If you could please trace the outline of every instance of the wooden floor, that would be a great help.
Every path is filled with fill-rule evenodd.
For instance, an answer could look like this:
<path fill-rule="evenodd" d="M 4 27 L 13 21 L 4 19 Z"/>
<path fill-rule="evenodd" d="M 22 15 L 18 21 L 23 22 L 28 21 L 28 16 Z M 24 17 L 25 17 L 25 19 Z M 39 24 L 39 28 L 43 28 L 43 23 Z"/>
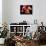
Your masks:
<path fill-rule="evenodd" d="M 37 44 L 35 45 L 33 42 L 33 46 L 40 46 Z M 39 45 L 42 46 L 46 46 L 46 45 Z M 0 45 L 0 46 L 4 46 L 5 45 Z"/>
<path fill-rule="evenodd" d="M 1 44 L 0 46 L 5 46 Z"/>
<path fill-rule="evenodd" d="M 32 41 L 32 46 L 46 46 L 46 44 L 44 45 L 38 45 L 40 44 L 36 41 Z"/>
<path fill-rule="evenodd" d="M 30 46 L 46 46 L 46 45 L 39 45 L 37 41 L 32 41 L 32 45 Z M 0 46 L 4 46 L 5 45 L 0 45 Z"/>
<path fill-rule="evenodd" d="M 46 45 L 39 45 L 42 46 L 46 46 Z"/>

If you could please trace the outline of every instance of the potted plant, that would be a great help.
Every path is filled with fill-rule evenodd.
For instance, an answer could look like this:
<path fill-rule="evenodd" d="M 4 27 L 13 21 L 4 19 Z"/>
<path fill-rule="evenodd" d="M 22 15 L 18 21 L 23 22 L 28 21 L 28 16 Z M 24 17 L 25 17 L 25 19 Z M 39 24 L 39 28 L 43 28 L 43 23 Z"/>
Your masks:
<path fill-rule="evenodd" d="M 3 31 L 0 31 L 0 44 L 4 44 L 4 41 L 7 36 L 8 31 L 7 26 L 5 23 L 3 26 Z"/>

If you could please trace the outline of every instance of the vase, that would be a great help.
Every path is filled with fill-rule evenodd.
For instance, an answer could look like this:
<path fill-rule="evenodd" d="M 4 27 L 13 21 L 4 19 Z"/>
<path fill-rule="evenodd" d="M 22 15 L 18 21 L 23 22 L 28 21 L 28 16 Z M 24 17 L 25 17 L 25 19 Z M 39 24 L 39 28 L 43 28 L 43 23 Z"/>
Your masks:
<path fill-rule="evenodd" d="M 0 38 L 0 44 L 4 44 L 5 38 Z"/>

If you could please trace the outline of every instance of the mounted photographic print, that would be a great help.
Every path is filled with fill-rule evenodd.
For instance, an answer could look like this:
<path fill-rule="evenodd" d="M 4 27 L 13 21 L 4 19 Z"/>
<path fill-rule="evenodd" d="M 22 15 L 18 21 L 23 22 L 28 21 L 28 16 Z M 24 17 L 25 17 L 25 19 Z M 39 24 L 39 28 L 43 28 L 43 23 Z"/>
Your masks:
<path fill-rule="evenodd" d="M 32 5 L 20 5 L 20 14 L 32 14 Z"/>

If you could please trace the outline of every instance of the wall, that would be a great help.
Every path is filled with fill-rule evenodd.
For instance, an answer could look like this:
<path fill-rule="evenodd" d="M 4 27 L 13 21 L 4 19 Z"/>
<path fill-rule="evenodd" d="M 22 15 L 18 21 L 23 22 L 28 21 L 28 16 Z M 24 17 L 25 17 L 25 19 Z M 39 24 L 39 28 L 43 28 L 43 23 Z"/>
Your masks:
<path fill-rule="evenodd" d="M 2 0 L 0 0 L 0 27 L 2 27 Z"/>
<path fill-rule="evenodd" d="M 7 22 L 8 24 L 8 20 L 7 17 L 8 19 L 7 15 L 8 17 L 7 12 L 7 2 L 6 1 L 8 0 L 2 0 L 2 23 Z"/>
<path fill-rule="evenodd" d="M 11 16 L 9 16 L 9 18 L 11 21 L 9 21 L 11 23 L 11 22 L 22 22 L 23 20 L 26 20 L 28 23 L 32 23 L 35 18 L 34 17 L 33 13 L 32 15 L 22 15 L 20 14 L 20 6 L 21 4 L 29 4 L 30 5 L 30 4 L 33 5 L 32 3 L 32 0 L 25 0 L 23 1 L 23 0 L 19 0 L 18 2 L 17 0 L 12 0 L 11 3 L 13 5 L 10 8 L 12 9 L 12 12 L 11 12 L 12 13 Z M 13 12 L 14 11 L 14 12 Z M 11 17 L 11 18 L 10 17 Z M 34 18 L 34 19 L 33 18 Z M 15 21 L 14 21 L 15 20 Z"/>
<path fill-rule="evenodd" d="M 10 23 L 8 24 L 15 22 L 13 23 L 18 22 L 16 23 L 21 22 L 23 22 L 21 21 L 26 20 L 29 24 L 34 23 L 34 18 L 35 20 L 36 18 L 39 25 L 41 21 L 43 21 L 45 26 L 46 24 L 46 7 L 45 3 L 46 5 L 46 0 L 4 0 L 3 3 L 4 3 L 3 6 L 4 4 L 3 8 L 4 6 L 3 12 L 4 10 L 3 15 L 3 21 L 8 22 L 6 23 Z M 23 4 L 32 4 L 33 8 L 33 14 L 31 15 L 21 15 L 19 9 L 20 11 L 20 5 Z"/>

